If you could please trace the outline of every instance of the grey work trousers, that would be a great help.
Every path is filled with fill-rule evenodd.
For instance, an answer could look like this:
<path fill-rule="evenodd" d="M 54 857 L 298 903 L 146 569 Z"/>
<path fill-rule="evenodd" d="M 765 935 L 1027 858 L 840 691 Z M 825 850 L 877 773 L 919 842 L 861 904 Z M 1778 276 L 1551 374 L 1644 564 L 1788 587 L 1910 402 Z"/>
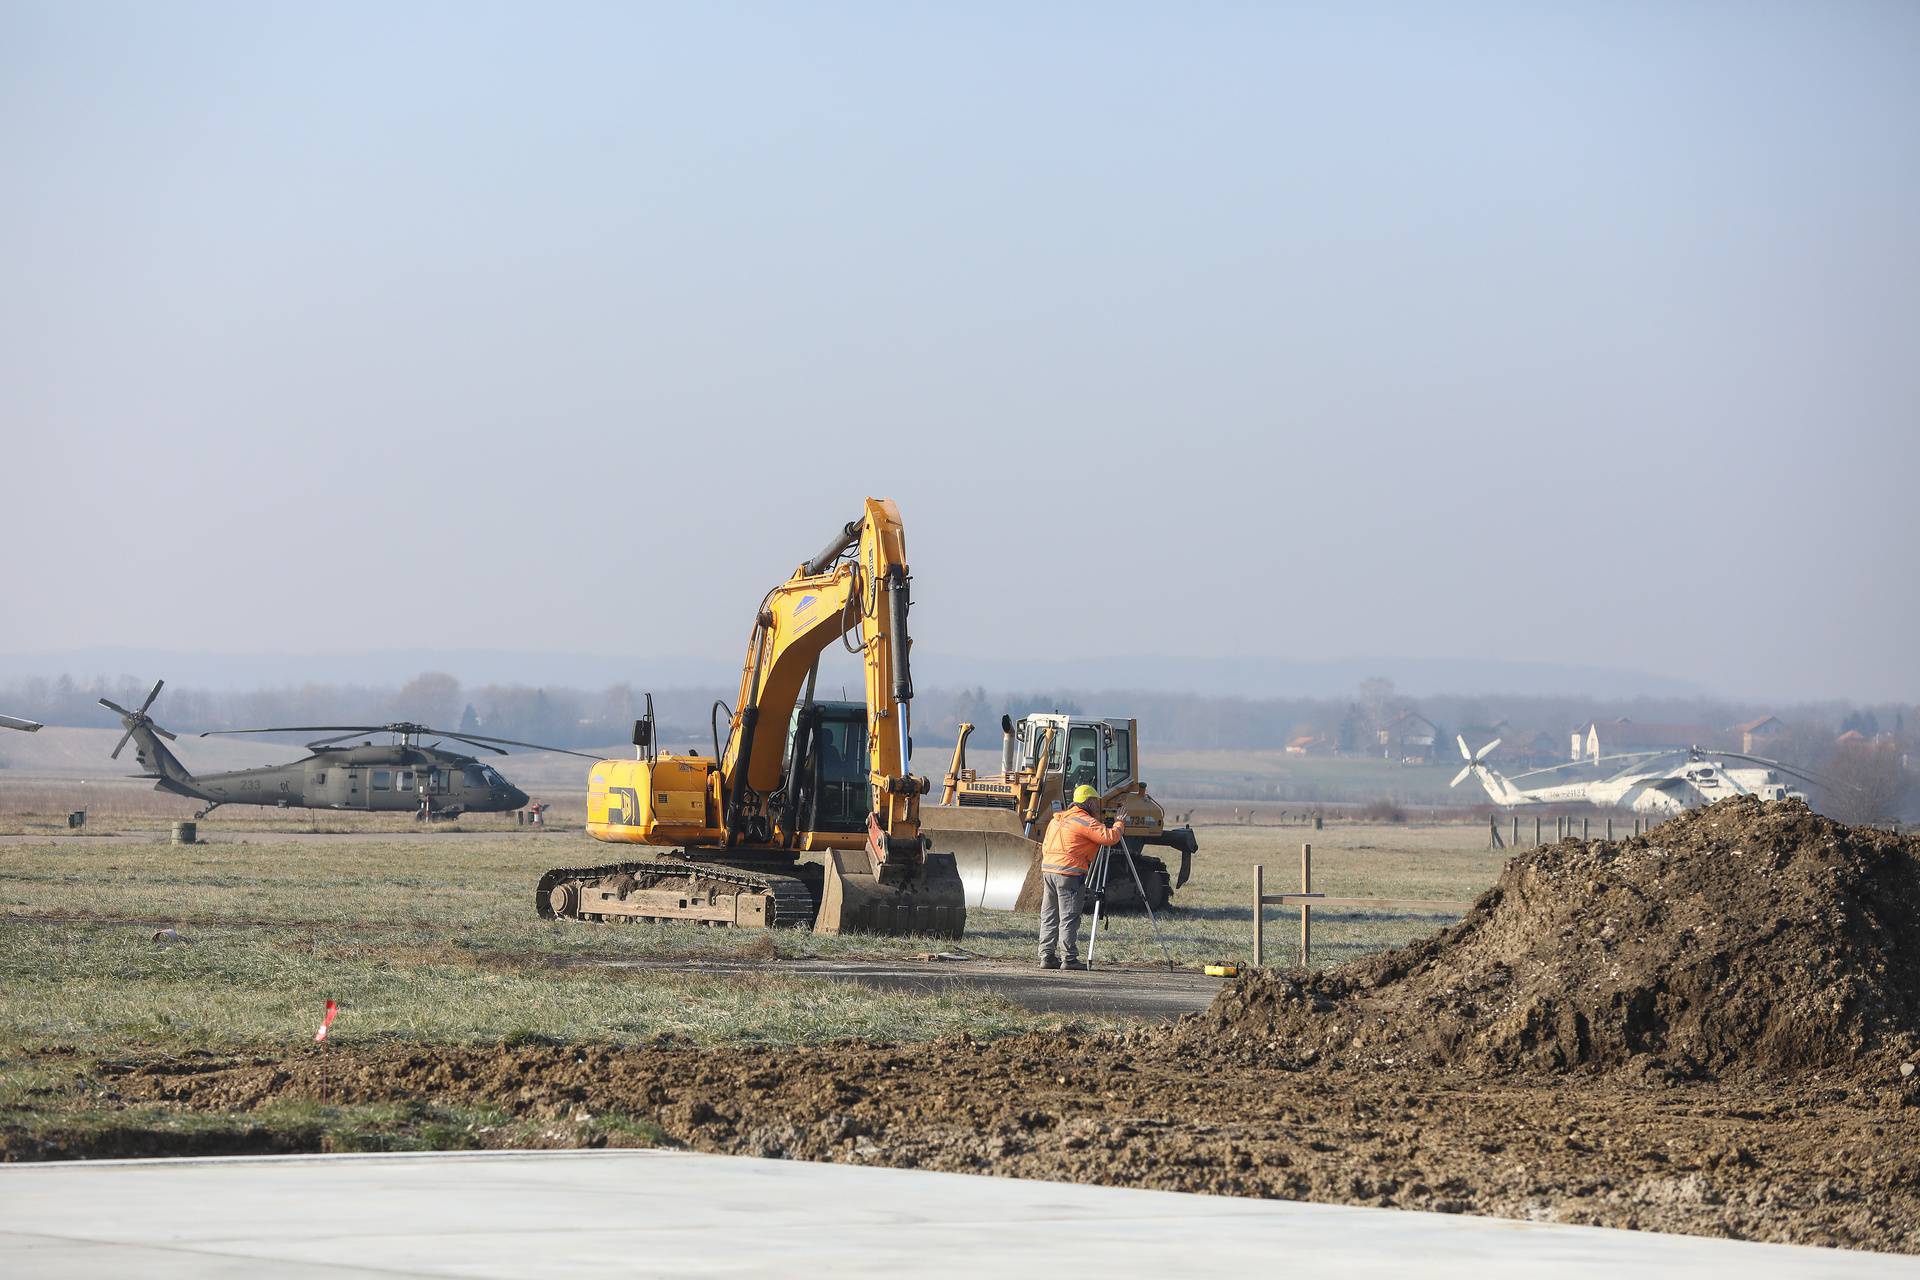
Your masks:
<path fill-rule="evenodd" d="M 1039 943 L 1039 956 L 1043 961 L 1058 954 L 1067 962 L 1077 961 L 1077 943 L 1084 896 L 1085 876 L 1043 872 Z"/>

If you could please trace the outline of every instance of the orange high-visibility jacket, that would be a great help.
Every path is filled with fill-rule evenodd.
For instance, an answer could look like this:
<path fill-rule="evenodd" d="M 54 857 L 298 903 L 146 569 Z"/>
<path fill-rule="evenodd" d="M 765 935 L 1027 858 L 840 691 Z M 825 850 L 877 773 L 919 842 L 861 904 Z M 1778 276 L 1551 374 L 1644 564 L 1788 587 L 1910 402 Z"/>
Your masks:
<path fill-rule="evenodd" d="M 1122 838 L 1119 823 L 1109 827 L 1079 807 L 1070 807 L 1055 817 L 1049 826 L 1043 845 L 1042 871 L 1056 874 L 1085 875 L 1091 867 L 1099 847 L 1115 845 Z"/>

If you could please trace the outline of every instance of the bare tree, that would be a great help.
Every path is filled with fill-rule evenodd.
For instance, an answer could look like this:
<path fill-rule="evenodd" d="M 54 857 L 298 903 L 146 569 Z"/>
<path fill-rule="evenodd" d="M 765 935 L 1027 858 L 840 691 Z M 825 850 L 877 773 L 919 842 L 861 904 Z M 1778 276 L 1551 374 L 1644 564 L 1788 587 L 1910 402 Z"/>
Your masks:
<path fill-rule="evenodd" d="M 463 703 L 460 683 L 454 676 L 441 672 L 425 672 L 406 682 L 393 696 L 390 703 L 391 713 L 398 719 L 410 719 L 429 724 L 445 725 L 456 721 Z"/>
<path fill-rule="evenodd" d="M 1848 824 L 1860 825 L 1899 818 L 1911 785 L 1911 776 L 1903 766 L 1897 746 L 1890 742 L 1847 744 L 1836 751 L 1828 765 L 1824 808 L 1829 815 Z"/>
<path fill-rule="evenodd" d="M 1831 728 L 1801 723 L 1790 724 L 1760 749 L 1761 754 L 1772 757 L 1790 766 L 1816 774 L 1825 774 L 1835 749 Z"/>
<path fill-rule="evenodd" d="M 1359 702 L 1376 729 L 1385 725 L 1395 709 L 1394 703 L 1396 692 L 1394 682 L 1387 677 L 1375 676 L 1363 680 L 1358 687 Z"/>

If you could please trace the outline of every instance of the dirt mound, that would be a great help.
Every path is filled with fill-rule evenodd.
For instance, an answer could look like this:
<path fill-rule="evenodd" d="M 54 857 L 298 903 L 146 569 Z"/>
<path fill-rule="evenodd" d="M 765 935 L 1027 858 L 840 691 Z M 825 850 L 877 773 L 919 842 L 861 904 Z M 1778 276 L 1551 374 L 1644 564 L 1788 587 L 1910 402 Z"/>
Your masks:
<path fill-rule="evenodd" d="M 1276 1065 L 1303 1065 L 1324 1059 L 1482 1071 L 1632 1070 L 1663 1076 L 1773 1075 L 1837 1069 L 1878 1074 L 1912 1061 L 1920 1047 L 1920 839 L 1842 826 L 1795 802 L 1738 798 L 1696 810 L 1625 843 L 1565 841 L 1513 859 L 1460 924 L 1419 943 L 1316 975 L 1257 972 L 1229 986 L 1180 1038 L 1196 1050 L 1218 1042 Z"/>

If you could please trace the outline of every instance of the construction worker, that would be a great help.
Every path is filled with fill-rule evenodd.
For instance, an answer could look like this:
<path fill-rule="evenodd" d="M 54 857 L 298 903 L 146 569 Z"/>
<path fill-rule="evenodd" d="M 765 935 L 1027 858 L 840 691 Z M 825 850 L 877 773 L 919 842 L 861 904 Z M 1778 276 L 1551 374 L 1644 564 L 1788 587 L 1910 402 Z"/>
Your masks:
<path fill-rule="evenodd" d="M 1125 836 L 1124 814 L 1111 826 L 1102 823 L 1089 809 L 1098 792 L 1093 786 L 1082 784 L 1075 789 L 1072 804 L 1053 819 L 1048 828 L 1042 851 L 1042 904 L 1039 943 L 1040 966 L 1044 969 L 1084 970 L 1087 966 L 1078 959 L 1077 942 L 1086 878 L 1099 848 L 1116 844 Z"/>

